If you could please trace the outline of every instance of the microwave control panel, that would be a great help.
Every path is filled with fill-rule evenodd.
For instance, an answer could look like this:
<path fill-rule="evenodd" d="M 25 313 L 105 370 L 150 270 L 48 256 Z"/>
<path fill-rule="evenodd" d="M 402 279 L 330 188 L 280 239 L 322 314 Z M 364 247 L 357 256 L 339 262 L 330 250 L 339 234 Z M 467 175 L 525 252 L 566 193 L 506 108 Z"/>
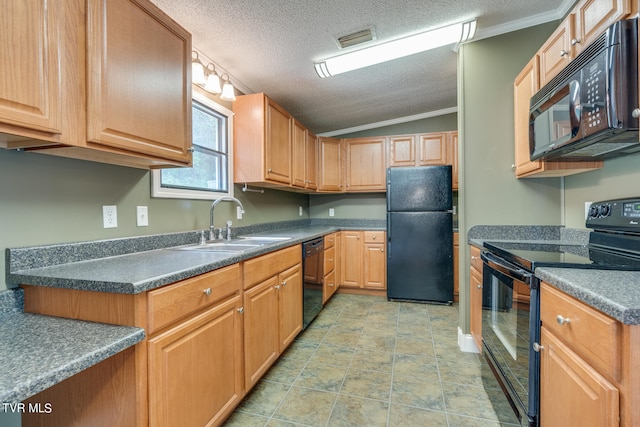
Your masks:
<path fill-rule="evenodd" d="M 600 54 L 593 59 L 581 72 L 581 103 L 582 107 L 581 120 L 584 134 L 588 134 L 592 133 L 596 130 L 603 129 L 608 127 L 607 117 L 605 103 L 607 97 L 606 76 L 604 68 L 606 66 L 604 54 Z"/>

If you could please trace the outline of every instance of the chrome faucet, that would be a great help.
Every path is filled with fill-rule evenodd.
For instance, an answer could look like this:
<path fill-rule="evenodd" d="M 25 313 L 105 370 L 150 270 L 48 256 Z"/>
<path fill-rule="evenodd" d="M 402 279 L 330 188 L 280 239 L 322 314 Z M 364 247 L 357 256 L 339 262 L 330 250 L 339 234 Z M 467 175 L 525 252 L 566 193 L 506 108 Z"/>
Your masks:
<path fill-rule="evenodd" d="M 244 209 L 242 203 L 237 199 L 233 197 L 228 196 L 226 197 L 222 197 L 217 199 L 212 203 L 210 211 L 210 223 L 209 236 L 209 240 L 216 240 L 215 234 L 214 221 L 214 210 L 218 203 L 223 202 L 223 201 L 234 202 L 240 207 L 242 213 L 244 213 Z M 230 235 L 229 231 L 227 235 Z"/>

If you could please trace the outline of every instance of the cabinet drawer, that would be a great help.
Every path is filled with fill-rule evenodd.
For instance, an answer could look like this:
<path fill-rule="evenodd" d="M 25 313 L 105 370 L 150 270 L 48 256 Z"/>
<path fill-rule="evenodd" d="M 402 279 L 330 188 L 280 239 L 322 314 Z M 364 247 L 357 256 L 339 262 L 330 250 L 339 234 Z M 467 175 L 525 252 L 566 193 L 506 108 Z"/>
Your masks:
<path fill-rule="evenodd" d="M 301 245 L 298 245 L 290 247 L 245 261 L 243 269 L 244 275 L 244 289 L 247 289 L 301 262 L 302 256 L 302 252 Z"/>
<path fill-rule="evenodd" d="M 480 257 L 481 253 L 481 249 L 477 247 L 473 246 L 470 246 L 470 262 L 471 266 L 479 272 L 482 272 L 482 261 Z"/>
<path fill-rule="evenodd" d="M 324 250 L 324 257 L 323 272 L 325 275 L 335 269 L 335 247 L 331 247 Z"/>
<path fill-rule="evenodd" d="M 542 283 L 541 288 L 541 299 L 540 306 L 542 324 L 562 340 L 582 357 L 604 374 L 608 374 L 617 380 L 620 380 L 621 342 L 622 327 L 619 322 L 580 302 L 547 284 Z"/>
<path fill-rule="evenodd" d="M 364 231 L 364 242 L 367 243 L 385 243 L 385 232 L 383 231 Z"/>
<path fill-rule="evenodd" d="M 325 249 L 329 248 L 334 246 L 335 243 L 336 233 L 334 233 L 324 236 L 324 245 Z"/>
<path fill-rule="evenodd" d="M 189 279 L 148 292 L 148 333 L 152 333 L 161 328 L 200 309 L 239 292 L 241 277 L 239 263 Z"/>

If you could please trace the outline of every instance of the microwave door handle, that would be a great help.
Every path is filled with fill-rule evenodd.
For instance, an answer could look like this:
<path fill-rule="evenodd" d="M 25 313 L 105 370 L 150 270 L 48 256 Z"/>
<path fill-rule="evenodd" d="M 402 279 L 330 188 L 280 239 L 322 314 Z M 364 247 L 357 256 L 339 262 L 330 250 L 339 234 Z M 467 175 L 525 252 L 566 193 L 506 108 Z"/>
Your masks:
<path fill-rule="evenodd" d="M 580 130 L 581 118 L 582 112 L 582 108 L 580 96 L 580 83 L 576 80 L 572 80 L 569 85 L 569 112 L 571 131 L 571 140 L 577 135 Z"/>

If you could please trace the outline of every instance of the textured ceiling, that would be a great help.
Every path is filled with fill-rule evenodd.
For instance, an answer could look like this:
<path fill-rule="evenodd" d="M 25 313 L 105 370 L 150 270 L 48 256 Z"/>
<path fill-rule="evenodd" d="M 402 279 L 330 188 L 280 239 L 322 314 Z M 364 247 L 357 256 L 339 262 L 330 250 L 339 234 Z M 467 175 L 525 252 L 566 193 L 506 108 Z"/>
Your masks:
<path fill-rule="evenodd" d="M 391 120 L 456 108 L 456 54 L 450 46 L 323 79 L 317 77 L 312 62 L 364 47 L 339 48 L 336 38 L 369 27 L 373 27 L 378 38 L 369 45 L 474 18 L 478 19 L 477 39 L 487 37 L 561 18 L 575 0 L 448 0 L 367 1 L 363 0 L 151 0 L 193 34 L 194 47 L 231 75 L 232 82 L 247 92 L 264 92 L 315 133 L 329 133 Z"/>

